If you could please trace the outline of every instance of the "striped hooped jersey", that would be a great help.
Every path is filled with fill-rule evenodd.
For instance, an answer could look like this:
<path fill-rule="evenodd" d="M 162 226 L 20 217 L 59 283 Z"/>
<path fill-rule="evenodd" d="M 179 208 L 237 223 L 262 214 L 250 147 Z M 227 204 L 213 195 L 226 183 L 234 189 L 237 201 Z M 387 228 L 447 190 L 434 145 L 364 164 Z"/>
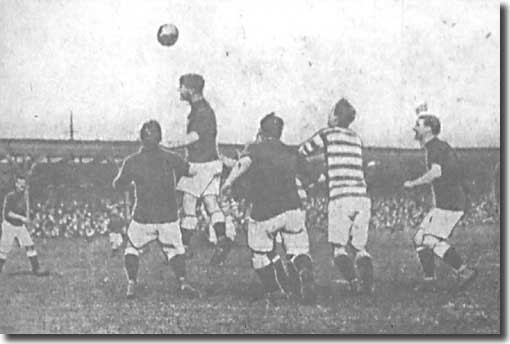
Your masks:
<path fill-rule="evenodd" d="M 300 153 L 306 156 L 310 156 L 322 150 L 325 155 L 327 170 L 327 180 L 329 192 L 329 199 L 332 200 L 344 197 L 368 197 L 366 184 L 363 171 L 362 142 L 357 133 L 349 129 L 338 127 L 324 128 L 318 132 L 300 146 Z"/>

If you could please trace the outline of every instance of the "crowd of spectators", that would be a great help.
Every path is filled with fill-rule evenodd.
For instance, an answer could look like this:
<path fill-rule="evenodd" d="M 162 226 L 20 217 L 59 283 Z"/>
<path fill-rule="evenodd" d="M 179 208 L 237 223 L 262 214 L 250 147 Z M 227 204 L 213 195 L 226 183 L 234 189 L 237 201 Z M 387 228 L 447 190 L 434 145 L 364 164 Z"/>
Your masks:
<path fill-rule="evenodd" d="M 34 201 L 31 210 L 31 217 L 33 221 L 32 234 L 37 237 L 82 237 L 87 239 L 113 231 L 117 231 L 129 222 L 128 213 L 125 202 L 129 202 L 124 196 L 112 193 L 108 195 L 94 190 L 85 191 L 82 189 L 77 192 L 64 191 L 62 197 L 52 195 L 51 199 Z M 429 194 L 419 192 L 412 194 L 372 195 L 372 208 L 371 229 L 398 231 L 416 227 L 420 223 L 430 206 Z M 499 221 L 499 208 L 493 197 L 489 194 L 485 194 L 475 200 L 471 200 L 468 210 L 461 220 L 461 225 L 494 223 Z M 327 199 L 322 192 L 317 192 L 305 202 L 308 227 L 325 231 L 327 223 Z M 237 228 L 246 224 L 247 208 L 245 201 L 239 202 L 232 199 L 222 199 L 222 208 Z M 199 205 L 197 212 L 199 216 L 201 227 L 205 229 L 208 224 L 207 217 L 204 210 Z"/>

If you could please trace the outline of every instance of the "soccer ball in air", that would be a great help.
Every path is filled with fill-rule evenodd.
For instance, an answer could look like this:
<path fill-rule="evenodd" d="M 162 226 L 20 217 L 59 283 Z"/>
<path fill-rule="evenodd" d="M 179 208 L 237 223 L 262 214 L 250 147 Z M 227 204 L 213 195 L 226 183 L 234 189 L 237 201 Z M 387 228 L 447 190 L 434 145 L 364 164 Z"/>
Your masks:
<path fill-rule="evenodd" d="M 167 47 L 172 46 L 175 44 L 178 38 L 179 34 L 179 32 L 176 26 L 172 24 L 164 24 L 159 27 L 157 34 L 157 38 L 160 44 Z"/>

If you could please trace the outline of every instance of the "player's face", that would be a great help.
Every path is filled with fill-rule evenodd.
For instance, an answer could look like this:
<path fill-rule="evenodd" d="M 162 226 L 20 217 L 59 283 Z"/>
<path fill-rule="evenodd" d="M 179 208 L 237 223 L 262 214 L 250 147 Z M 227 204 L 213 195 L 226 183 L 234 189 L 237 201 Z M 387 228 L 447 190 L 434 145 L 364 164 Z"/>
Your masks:
<path fill-rule="evenodd" d="M 331 111 L 328 116 L 328 126 L 331 127 L 337 126 L 337 118 L 334 113 L 334 111 Z"/>
<path fill-rule="evenodd" d="M 181 84 L 178 90 L 180 95 L 180 99 L 184 101 L 188 101 L 191 100 L 191 95 L 192 93 L 190 89 L 189 89 L 185 86 Z"/>
<path fill-rule="evenodd" d="M 421 141 L 425 136 L 428 131 L 430 131 L 430 128 L 424 125 L 424 120 L 422 119 L 418 119 L 413 129 L 415 133 L 415 140 Z"/>
<path fill-rule="evenodd" d="M 17 192 L 22 192 L 24 191 L 26 186 L 26 182 L 25 179 L 21 178 L 17 178 L 15 184 L 15 188 Z"/>

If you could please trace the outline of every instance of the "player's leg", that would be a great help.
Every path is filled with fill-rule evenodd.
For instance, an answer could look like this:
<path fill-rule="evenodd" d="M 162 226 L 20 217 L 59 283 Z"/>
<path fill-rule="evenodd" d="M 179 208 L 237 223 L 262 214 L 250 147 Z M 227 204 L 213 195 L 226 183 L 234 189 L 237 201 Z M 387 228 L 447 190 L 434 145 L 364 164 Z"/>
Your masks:
<path fill-rule="evenodd" d="M 247 234 L 248 245 L 252 253 L 252 265 L 262 284 L 262 294 L 267 295 L 276 292 L 282 291 L 283 286 L 279 283 L 275 266 L 269 256 L 275 258 L 273 254 L 274 246 L 274 232 L 276 232 L 277 227 L 276 223 L 280 219 L 277 217 L 261 222 L 250 221 Z"/>
<path fill-rule="evenodd" d="M 205 207 L 210 217 L 212 225 L 216 235 L 217 241 L 216 249 L 211 260 L 211 265 L 221 265 L 226 259 L 232 247 L 232 240 L 226 236 L 226 226 L 225 217 L 221 208 L 218 203 L 217 196 L 212 194 L 208 194 L 203 197 Z"/>
<path fill-rule="evenodd" d="M 452 245 L 449 244 L 447 240 L 450 236 L 456 224 L 464 213 L 460 211 L 451 211 L 439 209 L 436 208 L 431 211 L 432 217 L 425 229 L 424 245 L 432 249 L 433 253 L 447 264 L 452 267 L 458 277 L 460 287 L 464 287 L 474 279 L 477 273 L 475 269 L 467 265 L 464 260 Z"/>
<path fill-rule="evenodd" d="M 352 285 L 356 284 L 356 274 L 353 262 L 347 251 L 347 246 L 349 242 L 352 222 L 351 218 L 349 199 L 345 198 L 342 198 L 330 201 L 328 205 L 328 242 L 332 244 L 333 250 L 333 258 L 334 264 L 348 283 Z"/>
<path fill-rule="evenodd" d="M 139 250 L 157 238 L 157 233 L 154 229 L 153 225 L 149 224 L 141 224 L 132 220 L 127 229 L 126 234 L 127 242 L 124 254 L 124 266 L 128 281 L 128 284 L 126 296 L 132 299 L 135 295 L 135 289 L 138 277 L 139 261 Z"/>
<path fill-rule="evenodd" d="M 304 211 L 300 210 L 293 210 L 285 213 L 285 224 L 284 231 L 281 232 L 283 244 L 286 252 L 289 263 L 288 267 L 290 284 L 295 286 L 294 293 L 298 292 L 297 294 L 304 303 L 314 303 L 316 298 L 314 277 L 313 272 L 313 265 L 309 250 L 309 238 L 305 223 L 305 219 L 306 215 Z"/>
<path fill-rule="evenodd" d="M 183 211 L 183 216 L 180 223 L 180 228 L 182 239 L 183 244 L 187 255 L 191 256 L 190 245 L 192 236 L 196 229 L 198 224 L 198 220 L 196 215 L 197 197 L 189 193 L 184 192 L 183 197 L 182 203 Z"/>
<path fill-rule="evenodd" d="M 15 238 L 14 226 L 10 225 L 8 222 L 4 221 L 2 224 L 2 229 L 0 239 L 0 274 L 7 259 L 7 256 L 11 249 Z"/>
<path fill-rule="evenodd" d="M 33 273 L 38 276 L 43 276 L 48 275 L 48 271 L 42 268 L 40 265 L 37 252 L 35 249 L 34 243 L 26 227 L 25 226 L 21 226 L 17 228 L 17 232 L 16 236 L 20 245 L 25 248 L 27 257 L 29 259 Z"/>
<path fill-rule="evenodd" d="M 186 269 L 185 248 L 183 244 L 181 231 L 177 222 L 169 223 L 158 225 L 158 241 L 166 258 L 176 277 L 178 285 L 178 290 L 184 295 L 190 297 L 198 297 L 200 296 L 199 292 L 188 283 L 186 279 Z"/>
<path fill-rule="evenodd" d="M 421 288 L 424 289 L 434 289 L 435 277 L 436 279 L 435 270 L 435 259 L 433 249 L 433 245 L 439 241 L 435 237 L 427 234 L 429 230 L 431 221 L 434 213 L 431 210 L 425 217 L 420 225 L 420 226 L 413 238 L 413 243 L 422 268 L 424 284 Z"/>
<path fill-rule="evenodd" d="M 371 209 L 371 202 L 369 198 L 358 198 L 355 203 L 356 205 L 356 210 L 351 231 L 352 238 L 351 241 L 351 246 L 356 250 L 355 263 L 357 274 L 361 281 L 362 292 L 367 293 L 373 292 L 373 281 L 374 283 L 372 256 L 367 252 L 366 247 L 367 243 Z"/>

